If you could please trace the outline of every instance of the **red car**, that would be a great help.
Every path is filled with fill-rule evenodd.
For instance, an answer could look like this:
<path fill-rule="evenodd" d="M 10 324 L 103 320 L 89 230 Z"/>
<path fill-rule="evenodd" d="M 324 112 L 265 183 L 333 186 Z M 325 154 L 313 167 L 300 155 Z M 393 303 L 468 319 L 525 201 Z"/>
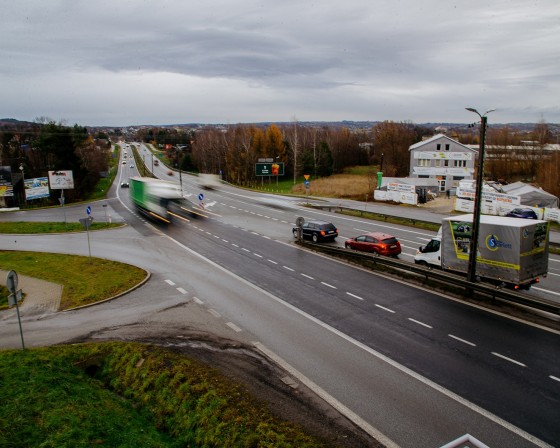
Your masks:
<path fill-rule="evenodd" d="M 397 257 L 401 252 L 401 247 L 399 241 L 394 236 L 380 232 L 374 232 L 365 234 L 349 239 L 345 243 L 345 247 L 348 249 L 352 249 L 360 251 L 376 253 L 382 255 Z"/>

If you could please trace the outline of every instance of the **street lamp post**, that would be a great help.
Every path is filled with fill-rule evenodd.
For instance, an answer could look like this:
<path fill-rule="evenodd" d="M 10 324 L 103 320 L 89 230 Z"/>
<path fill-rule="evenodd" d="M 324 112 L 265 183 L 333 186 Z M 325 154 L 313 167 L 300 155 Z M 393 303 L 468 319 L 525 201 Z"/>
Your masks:
<path fill-rule="evenodd" d="M 26 203 L 25 183 L 24 172 L 24 168 L 22 163 L 21 162 L 19 168 L 22 174 L 22 178 L 23 192 L 24 202 Z"/>
<path fill-rule="evenodd" d="M 472 233 L 470 243 L 468 268 L 467 279 L 470 282 L 476 282 L 476 268 L 478 248 L 478 243 L 480 219 L 481 212 L 483 176 L 484 174 L 484 162 L 485 140 L 487 121 L 487 114 L 495 110 L 496 109 L 491 109 L 482 114 L 480 114 L 475 108 L 467 108 L 465 109 L 476 114 L 481 118 L 480 133 L 480 139 L 477 171 L 475 197 L 473 223 Z"/>

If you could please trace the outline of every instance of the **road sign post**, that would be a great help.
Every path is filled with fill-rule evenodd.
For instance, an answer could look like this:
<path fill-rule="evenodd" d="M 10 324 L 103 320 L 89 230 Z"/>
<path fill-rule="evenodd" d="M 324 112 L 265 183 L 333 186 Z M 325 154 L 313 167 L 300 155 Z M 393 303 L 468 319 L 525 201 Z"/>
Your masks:
<path fill-rule="evenodd" d="M 18 303 L 22 298 L 22 290 L 17 290 L 18 282 L 18 277 L 16 271 L 10 270 L 7 275 L 6 282 L 6 286 L 10 293 L 9 300 L 9 305 L 15 304 L 18 321 L 19 328 L 22 345 L 22 350 L 25 350 L 25 347 L 21 322 Z"/>
<path fill-rule="evenodd" d="M 90 216 L 86 217 L 88 218 L 81 218 L 79 221 L 86 230 L 87 235 L 88 245 L 89 257 L 91 257 L 91 251 L 89 233 L 89 229 L 92 223 L 94 218 Z M 91 212 L 91 209 L 88 205 L 88 216 Z"/>

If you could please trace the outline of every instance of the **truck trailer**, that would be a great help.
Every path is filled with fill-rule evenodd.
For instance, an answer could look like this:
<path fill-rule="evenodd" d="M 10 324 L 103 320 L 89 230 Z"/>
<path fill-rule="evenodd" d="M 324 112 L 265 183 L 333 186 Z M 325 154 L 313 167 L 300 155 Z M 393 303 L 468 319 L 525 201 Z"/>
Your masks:
<path fill-rule="evenodd" d="M 482 280 L 496 285 L 509 287 L 515 289 L 528 289 L 548 273 L 549 224 L 547 221 L 483 215 L 480 218 L 476 265 L 476 275 Z M 415 263 L 440 268 L 447 271 L 464 274 L 468 273 L 470 244 L 473 224 L 473 214 L 443 218 L 439 234 L 425 246 L 420 247 L 415 257 Z"/>
<path fill-rule="evenodd" d="M 145 177 L 132 177 L 130 180 L 130 196 L 137 209 L 143 214 L 152 219 L 168 223 L 172 222 L 174 216 L 195 216 L 199 215 L 193 203 L 184 197 L 179 186 L 175 183 L 158 179 Z"/>

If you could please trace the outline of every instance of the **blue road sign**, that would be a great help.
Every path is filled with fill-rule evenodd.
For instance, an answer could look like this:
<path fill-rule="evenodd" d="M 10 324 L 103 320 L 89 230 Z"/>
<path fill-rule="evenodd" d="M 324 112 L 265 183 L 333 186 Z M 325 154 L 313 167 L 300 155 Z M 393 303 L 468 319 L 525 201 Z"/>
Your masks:
<path fill-rule="evenodd" d="M 203 193 L 200 193 L 198 196 L 198 200 L 201 201 L 202 201 L 204 197 Z"/>
<path fill-rule="evenodd" d="M 306 180 L 304 182 L 305 187 L 308 188 L 310 184 L 310 182 Z"/>
<path fill-rule="evenodd" d="M 86 212 L 88 216 L 91 215 L 91 206 L 87 206 L 86 208 Z"/>

